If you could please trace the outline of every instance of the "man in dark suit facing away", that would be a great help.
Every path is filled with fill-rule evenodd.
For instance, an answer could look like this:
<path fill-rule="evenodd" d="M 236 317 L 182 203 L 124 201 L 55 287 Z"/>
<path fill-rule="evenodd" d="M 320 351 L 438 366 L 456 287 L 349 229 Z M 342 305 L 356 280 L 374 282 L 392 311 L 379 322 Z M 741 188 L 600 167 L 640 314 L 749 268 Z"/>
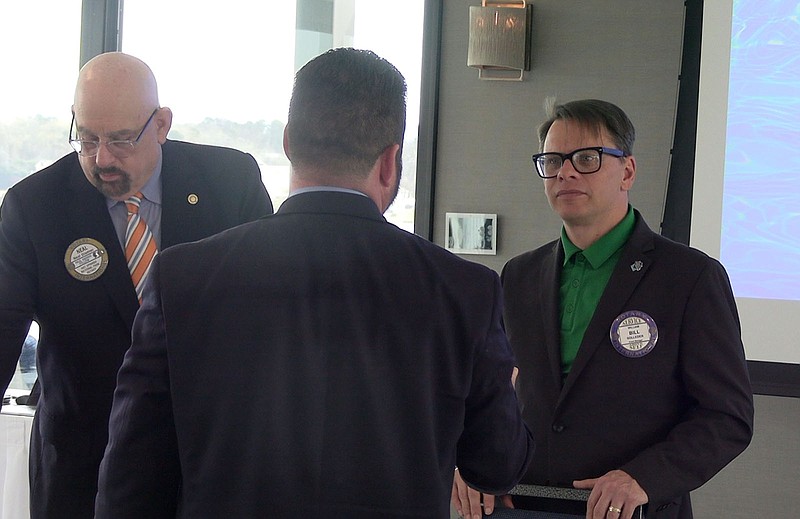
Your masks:
<path fill-rule="evenodd" d="M 75 93 L 70 141 L 76 151 L 14 185 L 4 197 L 0 219 L 0 387 L 8 386 L 32 319 L 40 324 L 37 367 L 41 394 L 34 420 L 30 451 L 31 518 L 87 519 L 93 516 L 98 470 L 107 441 L 108 420 L 118 369 L 130 344 L 130 332 L 147 272 L 146 256 L 135 249 L 135 244 L 146 244 L 150 255 L 177 243 L 196 240 L 272 213 L 272 206 L 253 157 L 235 150 L 166 140 L 173 116 L 169 108 L 160 106 L 155 78 L 146 63 L 124 53 L 106 53 L 93 58 L 80 71 Z M 127 240 L 128 200 L 137 200 L 141 226 L 131 227 L 131 237 L 140 235 L 134 229 L 148 229 L 146 241 Z M 125 254 L 126 243 L 131 246 L 130 261 Z M 141 279 L 135 287 L 132 274 Z"/>
<path fill-rule="evenodd" d="M 313 59 L 297 73 L 283 145 L 292 165 L 290 196 L 275 215 L 195 243 L 175 247 L 156 257 L 147 295 L 134 325 L 133 343 L 121 367 L 110 424 L 110 441 L 102 464 L 96 512 L 98 519 L 182 517 L 447 518 L 454 467 L 473 488 L 507 492 L 526 471 L 533 441 L 521 418 L 511 378 L 515 360 L 501 326 L 502 300 L 498 275 L 386 222 L 382 215 L 398 192 L 405 114 L 405 80 L 389 62 L 366 50 L 335 49 Z"/>

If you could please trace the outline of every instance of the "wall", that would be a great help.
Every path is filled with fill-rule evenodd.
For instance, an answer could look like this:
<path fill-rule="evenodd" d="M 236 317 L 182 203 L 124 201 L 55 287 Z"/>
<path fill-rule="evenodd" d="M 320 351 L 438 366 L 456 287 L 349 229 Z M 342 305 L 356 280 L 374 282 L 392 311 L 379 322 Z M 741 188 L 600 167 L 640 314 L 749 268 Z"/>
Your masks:
<path fill-rule="evenodd" d="M 479 1 L 445 0 L 442 22 L 440 89 L 434 210 L 434 242 L 444 244 L 445 212 L 498 213 L 498 256 L 469 256 L 499 271 L 507 259 L 557 237 L 561 223 L 548 207 L 541 181 L 533 170 L 531 155 L 539 151 L 535 130 L 544 117 L 544 99 L 553 95 L 560 101 L 594 97 L 614 102 L 626 111 L 637 129 L 636 155 L 638 176 L 631 200 L 655 230 L 660 225 L 670 159 L 682 45 L 683 3 L 678 1 L 650 0 L 615 0 L 574 3 L 561 0 L 535 1 L 533 7 L 532 68 L 521 82 L 479 80 L 477 69 L 467 67 L 469 5 L 480 5 Z"/>
<path fill-rule="evenodd" d="M 784 518 L 797 517 L 800 509 L 800 408 L 800 398 L 796 398 L 756 395 L 754 437 L 749 447 L 710 481 L 692 493 L 694 513 L 697 519 L 713 519 Z"/>
<path fill-rule="evenodd" d="M 634 150 L 639 174 L 630 199 L 655 231 L 660 228 L 669 169 L 678 89 L 683 33 L 684 3 L 678 0 L 613 0 L 573 2 L 561 0 L 535 0 L 533 11 L 532 68 L 521 82 L 479 81 L 477 70 L 467 67 L 469 5 L 480 5 L 479 0 L 446 0 L 443 7 L 437 139 L 433 214 L 435 243 L 444 244 L 445 212 L 498 213 L 498 254 L 494 256 L 464 256 L 499 271 L 509 258 L 558 237 L 561 222 L 552 213 L 543 192 L 542 182 L 536 175 L 529 155 L 537 152 L 536 128 L 544 117 L 544 101 L 550 95 L 561 101 L 593 97 L 615 102 L 628 113 L 638 132 Z M 800 509 L 800 440 L 800 399 L 757 395 L 755 435 L 750 448 L 693 495 L 695 518 L 791 517 Z"/>

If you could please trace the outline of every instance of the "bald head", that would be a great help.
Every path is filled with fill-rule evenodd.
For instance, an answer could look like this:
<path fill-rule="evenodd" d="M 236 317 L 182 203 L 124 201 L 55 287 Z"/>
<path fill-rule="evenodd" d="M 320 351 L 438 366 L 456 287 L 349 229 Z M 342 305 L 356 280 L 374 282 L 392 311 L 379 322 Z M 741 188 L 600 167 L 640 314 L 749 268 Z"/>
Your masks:
<path fill-rule="evenodd" d="M 82 155 L 79 159 L 86 178 L 106 196 L 121 201 L 141 189 L 152 176 L 159 163 L 161 155 L 161 144 L 165 143 L 173 116 L 168 108 L 159 106 L 156 80 L 150 68 L 138 58 L 118 52 L 100 54 L 88 62 L 80 71 L 76 87 L 73 107 L 75 135 L 80 139 L 101 144 L 94 155 Z M 106 145 L 109 141 L 126 141 L 136 142 L 127 153 L 116 153 Z"/>
<path fill-rule="evenodd" d="M 98 55 L 85 64 L 79 74 L 75 92 L 73 109 L 78 119 L 85 117 L 92 118 L 99 115 L 118 117 L 129 117 L 148 112 L 159 106 L 156 80 L 150 68 L 142 60 L 120 52 L 112 52 Z"/>

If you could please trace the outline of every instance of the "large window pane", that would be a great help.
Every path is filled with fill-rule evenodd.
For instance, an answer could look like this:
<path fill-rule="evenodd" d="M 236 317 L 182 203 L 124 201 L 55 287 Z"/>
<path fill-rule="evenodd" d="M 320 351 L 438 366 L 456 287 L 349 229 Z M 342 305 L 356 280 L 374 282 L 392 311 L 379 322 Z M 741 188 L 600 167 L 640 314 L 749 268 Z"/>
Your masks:
<path fill-rule="evenodd" d="M 253 2 L 249 0 L 229 0 L 219 6 L 186 0 L 138 0 L 124 3 L 122 50 L 141 58 L 151 66 L 159 83 L 161 104 L 174 110 L 174 120 L 170 138 L 233 147 L 252 153 L 261 167 L 263 180 L 277 207 L 288 195 L 289 164 L 283 153 L 282 139 L 295 70 L 309 59 L 333 46 L 352 46 L 371 49 L 395 64 L 405 76 L 409 84 L 408 119 L 402 182 L 398 199 L 387 212 L 387 218 L 407 230 L 413 231 L 413 214 L 423 15 L 424 0 L 409 0 L 402 3 L 402 12 L 386 16 L 385 3 L 363 0 L 300 0 L 296 2 Z M 162 34 L 170 34 L 171 44 L 165 44 Z"/>
<path fill-rule="evenodd" d="M 3 66 L 3 79 L 0 83 L 0 201 L 11 186 L 32 173 L 49 165 L 72 150 L 68 143 L 68 135 L 74 87 L 79 67 L 81 10 L 81 0 L 48 0 L 39 2 L 10 1 L 0 3 L 0 48 L 4 49 Z M 25 343 L 18 368 L 8 389 L 29 390 L 36 378 L 35 349 L 38 339 L 38 326 L 34 322 Z"/>
<path fill-rule="evenodd" d="M 49 0 L 42 2 L 0 2 L 0 48 L 4 49 L 3 64 L 3 79 L 0 83 L 0 200 L 9 187 L 28 175 L 72 151 L 67 141 L 75 82 L 79 67 L 81 0 Z"/>

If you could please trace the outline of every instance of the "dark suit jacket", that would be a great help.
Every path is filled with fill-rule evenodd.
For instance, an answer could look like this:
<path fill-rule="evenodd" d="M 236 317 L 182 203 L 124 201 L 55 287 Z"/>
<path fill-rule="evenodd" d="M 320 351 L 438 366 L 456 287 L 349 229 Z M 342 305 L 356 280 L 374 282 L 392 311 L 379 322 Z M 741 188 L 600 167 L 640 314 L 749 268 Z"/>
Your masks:
<path fill-rule="evenodd" d="M 527 468 L 532 441 L 522 420 L 510 378 L 514 360 L 501 326 L 502 302 L 498 275 L 386 222 L 371 199 L 352 193 L 314 192 L 291 196 L 274 215 L 198 243 L 177 246 L 157 257 L 151 279 L 152 296 L 147 296 L 134 325 L 133 344 L 122 366 L 110 424 L 111 438 L 101 469 L 97 518 L 176 517 L 197 518 L 266 517 L 352 518 L 447 517 L 454 465 L 476 487 L 494 491 L 512 488 Z"/>
<path fill-rule="evenodd" d="M 30 467 L 32 517 L 83 518 L 92 517 L 98 467 L 106 444 L 108 418 L 118 369 L 130 342 L 130 331 L 138 305 L 125 259 L 102 194 L 85 179 L 75 152 L 16 184 L 5 196 L 0 217 L 0 385 L 5 388 L 11 379 L 31 318 L 39 322 L 38 373 L 42 391 L 33 427 Z M 229 149 L 170 141 L 163 145 L 162 180 L 162 248 L 182 242 L 203 238 L 222 230 L 272 213 L 272 206 L 260 177 L 259 168 L 251 156 Z M 65 253 L 72 242 L 87 237 L 95 239 L 107 249 L 109 261 L 106 271 L 95 281 L 81 281 L 71 276 L 65 266 Z M 198 195 L 196 205 L 186 201 L 190 194 Z"/>
<path fill-rule="evenodd" d="M 598 477 L 613 469 L 622 469 L 636 479 L 650 498 L 648 518 L 692 517 L 688 492 L 703 484 L 746 447 L 752 436 L 753 406 L 736 307 L 727 276 L 721 264 L 700 252 L 668 240 L 652 232 L 637 211 L 635 227 L 587 329 L 570 374 L 562 385 L 560 353 L 559 281 L 564 254 L 559 240 L 508 261 L 502 276 L 505 298 L 504 324 L 519 362 L 518 388 L 525 418 L 537 440 L 537 452 L 523 482 L 572 487 L 572 480 Z M 644 312 L 654 319 L 659 334 L 654 350 L 640 358 L 629 358 L 616 351 L 609 337 L 612 323 L 618 315 L 631 310 Z"/>

